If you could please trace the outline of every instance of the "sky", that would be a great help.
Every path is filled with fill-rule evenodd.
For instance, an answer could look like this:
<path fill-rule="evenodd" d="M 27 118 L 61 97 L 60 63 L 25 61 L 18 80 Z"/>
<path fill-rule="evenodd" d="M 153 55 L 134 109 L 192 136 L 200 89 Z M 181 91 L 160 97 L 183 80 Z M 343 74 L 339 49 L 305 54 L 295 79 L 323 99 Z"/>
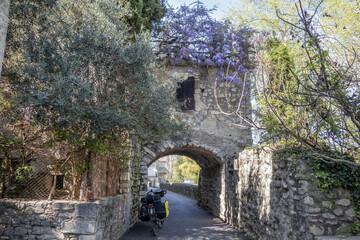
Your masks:
<path fill-rule="evenodd" d="M 214 12 L 213 17 L 214 17 L 219 20 L 223 17 L 225 16 L 228 11 L 228 9 L 232 7 L 232 6 L 236 6 L 235 1 L 237 0 L 200 0 L 207 8 L 211 8 L 215 6 L 217 6 L 217 10 L 215 11 Z M 181 6 L 182 5 L 188 5 L 192 3 L 197 0 L 168 0 L 168 3 L 174 7 L 177 8 Z"/>

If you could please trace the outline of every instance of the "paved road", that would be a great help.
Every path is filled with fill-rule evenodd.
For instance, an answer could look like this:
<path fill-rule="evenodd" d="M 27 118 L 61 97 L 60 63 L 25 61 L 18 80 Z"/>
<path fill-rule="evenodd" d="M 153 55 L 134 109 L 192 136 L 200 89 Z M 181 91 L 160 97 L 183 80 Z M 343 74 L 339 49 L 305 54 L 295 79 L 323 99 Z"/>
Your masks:
<path fill-rule="evenodd" d="M 168 218 L 166 218 L 163 228 L 159 230 L 157 237 L 154 237 L 151 232 L 151 226 L 149 222 L 140 222 L 134 225 L 120 240 L 156 240 L 154 239 L 163 240 L 240 240 L 251 240 L 244 236 L 244 235 L 211 214 L 199 207 L 194 200 L 169 191 L 168 192 L 163 199 L 168 201 L 170 213 Z"/>

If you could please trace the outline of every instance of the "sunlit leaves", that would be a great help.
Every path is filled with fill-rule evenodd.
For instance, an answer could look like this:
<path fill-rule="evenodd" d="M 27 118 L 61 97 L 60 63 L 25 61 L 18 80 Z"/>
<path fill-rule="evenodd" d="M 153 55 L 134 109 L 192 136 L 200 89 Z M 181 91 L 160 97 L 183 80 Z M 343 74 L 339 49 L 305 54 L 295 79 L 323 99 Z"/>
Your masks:
<path fill-rule="evenodd" d="M 22 49 L 25 62 L 21 63 L 13 61 L 12 66 L 19 68 L 16 77 L 11 81 L 13 90 L 17 92 L 17 107 L 29 109 L 33 114 L 35 122 L 51 131 L 67 133 L 64 139 L 77 145 L 80 138 L 102 138 L 116 131 L 127 131 L 149 139 L 159 138 L 176 130 L 178 126 L 171 116 L 171 109 L 174 101 L 171 95 L 172 87 L 171 82 L 161 82 L 153 75 L 155 60 L 147 35 L 143 34 L 138 36 L 135 41 L 130 40 L 129 28 L 121 19 L 129 12 L 111 0 L 100 0 L 89 2 L 85 0 L 76 1 L 64 0 L 59 0 L 53 8 L 46 8 L 38 7 L 35 16 L 41 15 L 43 21 L 35 23 L 22 20 L 25 38 Z M 12 21 L 10 25 L 10 32 L 16 32 Z"/>

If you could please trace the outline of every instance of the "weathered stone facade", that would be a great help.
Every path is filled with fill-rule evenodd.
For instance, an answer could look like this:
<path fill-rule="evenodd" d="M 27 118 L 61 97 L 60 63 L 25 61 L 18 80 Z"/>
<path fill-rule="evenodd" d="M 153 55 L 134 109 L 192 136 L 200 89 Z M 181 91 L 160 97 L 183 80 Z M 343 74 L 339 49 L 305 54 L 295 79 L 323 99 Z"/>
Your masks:
<path fill-rule="evenodd" d="M 117 240 L 128 230 L 131 225 L 130 220 L 130 214 L 131 199 L 130 194 L 123 194 L 115 196 L 104 198 L 103 199 L 89 202 L 67 201 L 24 201 L 14 200 L 0 201 L 0 235 L 0 239 L 18 239 L 24 240 L 29 239 L 60 240 L 100 240 L 104 239 L 111 240 Z"/>
<path fill-rule="evenodd" d="M 1 0 L 0 3 L 0 74 L 1 74 L 3 58 L 4 56 L 5 46 L 5 42 L 7 34 L 8 16 L 9 14 L 10 0 Z"/>
<path fill-rule="evenodd" d="M 194 98 L 195 102 L 195 110 L 186 110 L 181 112 L 181 116 L 188 125 L 189 129 L 183 136 L 176 136 L 163 142 L 154 144 L 146 148 L 141 163 L 141 170 L 146 183 L 147 169 L 153 162 L 162 157 L 169 155 L 180 155 L 187 156 L 193 159 L 200 165 L 201 169 L 199 181 L 199 205 L 210 211 L 214 214 L 218 216 L 225 211 L 221 201 L 225 195 L 224 180 L 224 164 L 228 158 L 235 157 L 236 153 L 240 152 L 247 146 L 252 144 L 251 130 L 249 126 L 243 127 L 236 126 L 239 120 L 236 116 L 227 116 L 220 112 L 215 102 L 214 87 L 214 82 L 216 78 L 217 69 L 194 68 L 189 65 L 177 65 L 170 67 L 165 67 L 157 73 L 160 78 L 174 78 L 181 82 L 193 77 L 195 80 Z M 241 110 L 243 114 L 251 118 L 251 113 L 250 94 L 244 97 Z M 233 92 L 234 102 L 239 101 L 240 89 L 234 86 L 229 90 Z M 224 93 L 217 93 L 219 104 L 224 104 Z"/>
<path fill-rule="evenodd" d="M 268 148 L 246 150 L 240 153 L 234 164 L 234 176 L 226 181 L 236 181 L 234 190 L 227 189 L 227 195 L 232 200 L 225 202 L 227 211 L 226 220 L 254 239 L 323 239 L 319 236 L 345 236 L 349 234 L 350 227 L 358 220 L 348 192 L 341 188 L 331 193 L 324 193 L 317 187 L 317 183 L 307 179 L 304 173 L 308 166 L 303 162 L 289 159 L 276 162 L 272 157 L 273 152 Z"/>
<path fill-rule="evenodd" d="M 225 175 L 225 193 L 222 199 L 220 195 L 223 212 L 219 213 L 220 218 L 244 232 L 253 239 L 309 240 L 342 239 L 360 239 L 360 236 L 349 237 L 349 228 L 358 221 L 354 208 L 350 200 L 350 194 L 341 187 L 330 193 L 324 193 L 318 188 L 316 181 L 308 180 L 309 168 L 304 162 L 290 159 L 279 161 L 273 161 L 273 151 L 267 147 L 260 149 L 254 149 L 244 150 L 234 162 L 227 161 Z M 174 184 L 161 184 L 161 187 L 184 195 L 193 198 L 199 195 L 201 190 L 193 185 L 172 183 Z M 209 196 L 214 199 L 220 196 Z M 202 198 L 197 200 L 204 201 Z"/>

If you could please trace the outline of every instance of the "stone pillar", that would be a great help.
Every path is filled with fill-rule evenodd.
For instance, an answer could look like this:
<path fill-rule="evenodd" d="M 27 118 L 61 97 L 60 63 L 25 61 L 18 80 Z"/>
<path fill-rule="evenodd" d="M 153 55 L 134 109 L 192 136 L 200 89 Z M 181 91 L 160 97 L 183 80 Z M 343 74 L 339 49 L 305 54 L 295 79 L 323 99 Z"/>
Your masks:
<path fill-rule="evenodd" d="M 6 38 L 7 32 L 8 20 L 9 14 L 10 0 L 1 0 L 0 3 L 0 74 L 1 74 L 3 58 L 4 56 Z"/>

